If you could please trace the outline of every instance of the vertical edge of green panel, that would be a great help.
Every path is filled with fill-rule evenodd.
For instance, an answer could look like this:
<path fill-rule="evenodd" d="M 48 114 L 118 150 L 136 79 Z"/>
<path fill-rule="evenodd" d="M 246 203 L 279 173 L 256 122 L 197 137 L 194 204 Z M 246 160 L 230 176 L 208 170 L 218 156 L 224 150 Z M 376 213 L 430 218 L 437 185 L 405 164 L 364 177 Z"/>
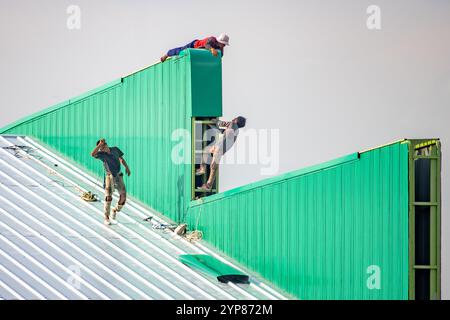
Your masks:
<path fill-rule="evenodd" d="M 411 231 L 409 222 L 410 218 L 410 176 L 410 142 L 407 140 L 400 142 L 400 146 L 401 154 L 399 159 L 401 171 L 400 176 L 401 177 L 400 186 L 401 207 L 399 211 L 400 216 L 400 225 L 398 226 L 401 230 L 401 242 L 397 244 L 402 247 L 401 248 L 402 255 L 399 269 L 402 275 L 401 289 L 401 293 L 399 296 L 404 300 L 409 300 L 409 290 L 410 280 L 409 276 L 410 272 L 410 229 Z"/>
<path fill-rule="evenodd" d="M 414 267 L 415 263 L 415 208 L 414 204 L 415 198 L 415 188 L 414 161 L 413 157 L 414 153 L 413 147 L 411 141 L 407 141 L 408 149 L 408 168 L 409 186 L 408 190 L 409 196 L 408 224 L 409 230 L 409 246 L 408 255 L 409 259 L 408 286 L 408 297 L 411 301 L 415 299 L 415 271 Z"/>
<path fill-rule="evenodd" d="M 437 194 L 436 196 L 437 202 L 437 217 L 436 221 L 437 225 L 436 227 L 437 237 L 437 293 L 437 299 L 442 299 L 441 292 L 441 271 L 442 273 L 441 264 L 441 236 L 442 224 L 441 226 L 442 205 L 441 200 L 442 202 L 441 176 L 442 164 L 442 154 L 441 143 L 438 139 L 437 144 L 437 186 L 436 190 Z"/>
<path fill-rule="evenodd" d="M 191 200 L 191 189 L 192 181 L 195 181 L 195 176 L 192 176 L 192 167 L 196 161 L 192 162 L 192 157 L 195 157 L 195 154 L 192 154 L 192 143 L 195 138 L 195 134 L 193 126 L 193 107 L 194 103 L 193 98 L 194 97 L 193 93 L 192 72 L 193 74 L 192 65 L 192 56 L 188 54 L 186 64 L 186 80 L 185 78 L 186 86 L 186 106 L 187 108 L 186 113 L 185 126 L 188 130 L 190 139 L 186 139 L 185 149 L 188 153 L 185 158 L 188 163 L 186 163 L 184 168 L 185 182 L 185 191 L 184 195 L 185 199 L 184 204 L 184 209 L 183 216 L 185 221 L 189 210 L 189 204 Z"/>
<path fill-rule="evenodd" d="M 196 156 L 195 151 L 196 141 L 196 132 L 195 117 L 192 117 L 191 120 L 191 167 L 192 165 L 191 173 L 190 194 L 190 196 L 188 205 L 188 207 L 191 200 L 194 199 L 195 195 L 195 183 L 196 179 L 195 174 L 195 168 Z"/>

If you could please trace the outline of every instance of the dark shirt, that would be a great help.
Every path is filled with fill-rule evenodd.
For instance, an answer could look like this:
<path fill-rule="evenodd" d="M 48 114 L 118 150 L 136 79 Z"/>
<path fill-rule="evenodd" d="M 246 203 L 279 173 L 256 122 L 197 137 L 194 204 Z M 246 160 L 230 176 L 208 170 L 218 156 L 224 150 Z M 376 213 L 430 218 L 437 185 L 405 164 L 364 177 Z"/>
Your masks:
<path fill-rule="evenodd" d="M 119 148 L 115 147 L 111 147 L 110 149 L 110 153 L 102 152 L 98 152 L 95 157 L 95 158 L 100 160 L 103 161 L 104 166 L 105 170 L 107 173 L 111 173 L 115 178 L 119 172 L 120 174 L 120 168 L 121 170 L 119 158 L 121 158 L 124 154 Z"/>

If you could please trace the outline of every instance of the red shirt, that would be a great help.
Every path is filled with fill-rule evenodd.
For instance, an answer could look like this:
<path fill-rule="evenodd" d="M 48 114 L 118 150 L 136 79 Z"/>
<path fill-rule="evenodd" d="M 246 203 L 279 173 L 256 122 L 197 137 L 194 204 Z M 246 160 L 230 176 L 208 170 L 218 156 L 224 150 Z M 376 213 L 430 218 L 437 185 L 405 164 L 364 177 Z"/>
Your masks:
<path fill-rule="evenodd" d="M 208 37 L 206 38 L 201 40 L 197 40 L 194 45 L 194 48 L 205 48 L 207 44 L 210 39 L 210 38 L 214 38 L 215 41 L 215 38 L 213 37 Z"/>

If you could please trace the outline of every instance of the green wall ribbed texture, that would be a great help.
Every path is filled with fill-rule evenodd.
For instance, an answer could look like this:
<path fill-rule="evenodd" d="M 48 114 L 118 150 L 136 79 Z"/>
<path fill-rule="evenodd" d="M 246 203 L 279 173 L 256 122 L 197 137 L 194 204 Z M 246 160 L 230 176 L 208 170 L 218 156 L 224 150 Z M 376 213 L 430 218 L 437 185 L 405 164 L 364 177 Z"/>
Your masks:
<path fill-rule="evenodd" d="M 193 202 L 187 217 L 191 230 L 196 227 L 204 232 L 204 239 L 244 265 L 255 271 L 279 287 L 301 299 L 408 299 L 408 144 L 397 143 L 357 155 L 345 157 L 338 161 L 289 174 L 212 196 L 202 201 Z M 380 267 L 380 289 L 369 289 L 373 271 L 370 266 Z"/>
<path fill-rule="evenodd" d="M 207 102 L 212 113 L 222 115 L 221 78 L 221 58 L 213 56 L 205 50 L 189 50 L 178 57 L 154 65 L 94 91 L 58 105 L 4 128 L 0 133 L 26 135 L 36 138 L 74 161 L 99 177 L 103 177 L 103 168 L 101 162 L 92 158 L 90 154 L 100 136 L 106 138 L 109 146 L 117 146 L 125 153 L 124 157 L 131 168 L 132 176 L 124 178 L 129 194 L 135 197 L 177 222 L 184 217 L 190 200 L 191 167 L 189 163 L 176 164 L 172 160 L 172 152 L 185 141 L 184 156 L 190 161 L 190 135 L 183 140 L 178 136 L 173 134 L 181 129 L 190 134 L 192 113 L 199 113 Z M 214 92 L 214 96 L 209 95 L 210 89 Z"/>

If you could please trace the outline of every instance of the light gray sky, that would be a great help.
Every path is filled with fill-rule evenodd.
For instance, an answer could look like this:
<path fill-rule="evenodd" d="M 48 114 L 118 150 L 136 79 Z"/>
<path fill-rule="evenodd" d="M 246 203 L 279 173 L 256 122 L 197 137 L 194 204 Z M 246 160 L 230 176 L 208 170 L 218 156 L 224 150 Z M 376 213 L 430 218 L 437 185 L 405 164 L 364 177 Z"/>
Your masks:
<path fill-rule="evenodd" d="M 450 298 L 450 256 L 449 252 L 450 206 L 446 203 L 450 197 L 447 155 L 450 149 L 450 0 L 403 0 L 391 1 L 340 0 L 215 1 L 73 0 L 8 1 L 0 0 L 0 127 L 20 118 L 116 79 L 144 66 L 156 62 L 164 51 L 171 47 L 183 44 L 194 38 L 228 32 L 231 42 L 223 61 L 224 118 L 231 118 L 238 114 L 248 116 L 248 128 L 280 130 L 279 174 L 405 137 L 409 138 L 440 137 L 443 145 L 443 298 Z M 265 178 L 260 171 L 262 165 L 224 165 L 221 169 L 221 190 L 227 189 Z M 81 7 L 81 30 L 67 30 L 67 7 L 73 4 Z M 367 30 L 368 5 L 378 5 L 381 9 L 381 30 Z"/>

